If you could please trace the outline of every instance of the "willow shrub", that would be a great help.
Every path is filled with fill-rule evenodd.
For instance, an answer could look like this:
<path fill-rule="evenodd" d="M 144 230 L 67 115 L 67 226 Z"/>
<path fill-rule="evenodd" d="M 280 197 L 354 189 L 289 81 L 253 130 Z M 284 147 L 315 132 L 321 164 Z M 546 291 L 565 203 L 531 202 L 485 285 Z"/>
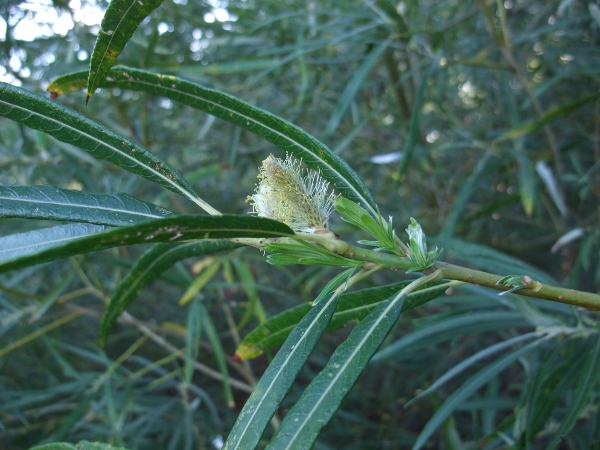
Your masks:
<path fill-rule="evenodd" d="M 181 388 L 192 391 L 194 371 L 211 372 L 197 361 L 203 332 L 214 349 L 227 400 L 233 405 L 232 387 L 248 386 L 230 378 L 220 338 L 208 314 L 203 293 L 218 270 L 237 271 L 246 289 L 255 283 L 247 267 L 232 259 L 220 259 L 220 253 L 250 246 L 261 250 L 272 266 L 302 265 L 331 267 L 338 271 L 311 301 L 267 318 L 251 288 L 247 312 L 239 324 L 246 324 L 254 314 L 261 323 L 238 344 L 235 361 L 249 360 L 279 347 L 229 430 L 224 448 L 250 449 L 266 443 L 267 448 L 311 448 L 369 363 L 394 358 L 409 358 L 421 347 L 466 334 L 505 329 L 534 328 L 529 332 L 509 333 L 504 341 L 493 342 L 447 370 L 412 403 L 452 380 L 460 380 L 459 386 L 438 405 L 416 436 L 395 442 L 421 449 L 440 428 L 447 439 L 457 440 L 451 420 L 480 388 L 497 382 L 499 374 L 527 355 L 533 362 L 513 411 L 501 422 L 490 421 L 481 440 L 493 447 L 508 445 L 526 448 L 540 438 L 552 449 L 583 422 L 595 422 L 583 415 L 596 414 L 600 343 L 594 315 L 582 309 L 600 309 L 600 295 L 559 287 L 550 277 L 526 264 L 472 244 L 476 254 L 493 259 L 505 273 L 498 275 L 444 262 L 443 249 L 429 247 L 417 219 L 399 226 L 407 232 L 397 234 L 393 217 L 384 217 L 368 186 L 343 158 L 298 126 L 231 95 L 177 77 L 113 64 L 139 25 L 161 2 L 114 1 L 108 8 L 91 58 L 90 69 L 61 76 L 48 86 L 53 99 L 4 83 L 0 87 L 0 115 L 64 142 L 182 196 L 205 213 L 187 214 L 122 193 L 93 194 L 46 185 L 8 185 L 0 187 L 1 217 L 62 222 L 54 226 L 0 237 L 0 272 L 25 271 L 38 264 L 91 252 L 137 244 L 149 245 L 109 296 L 99 329 L 99 343 L 110 349 L 110 334 L 118 321 L 135 326 L 147 339 L 163 339 L 126 312 L 141 290 L 185 259 L 202 257 L 208 262 L 188 284 L 179 305 L 189 304 L 184 349 L 171 352 L 183 361 Z M 142 144 L 55 101 L 58 96 L 86 87 L 89 102 L 98 87 L 146 93 L 203 111 L 260 137 L 286 153 L 285 159 L 265 154 L 255 193 L 248 193 L 254 214 L 221 214 L 221 207 L 202 198 L 176 166 L 166 162 Z M 277 413 L 324 332 L 357 323 L 294 402 L 280 422 Z M 427 324 L 379 349 L 402 313 L 435 300 L 450 289 L 456 313 L 433 315 Z M 365 237 L 355 245 L 338 234 L 328 220 L 334 211 L 356 232 Z M 89 395 L 51 438 L 59 440 L 96 399 Z M 94 382 L 90 392 L 111 391 L 110 377 L 120 364 L 118 359 Z M 51 307 L 69 282 L 68 278 L 31 313 L 38 319 Z M 349 289 L 386 270 L 393 270 L 394 283 Z M 188 421 L 182 438 L 172 438 L 171 445 L 194 445 L 194 421 Z M 75 306 L 68 315 L 42 328 L 41 335 L 84 313 Z M 365 60 L 366 71 L 382 55 L 390 41 L 384 41 Z M 410 164 L 413 134 L 409 137 L 399 172 L 404 173 Z M 19 341 L 0 350 L 3 357 L 23 344 Z M 72 444 L 56 443 L 35 448 L 75 448 Z M 437 242 L 452 247 L 452 238 L 443 235 Z M 501 409 L 491 398 L 481 408 Z M 508 310 L 496 310 L 508 297 L 512 303 Z M 133 354 L 142 340 L 125 351 L 124 358 Z M 470 378 L 462 378 L 463 371 L 478 367 Z M 274 434 L 264 433 L 270 423 L 276 423 Z M 19 410 L 19 401 L 12 401 L 7 410 Z M 441 63 L 434 55 L 428 72 Z M 115 445 L 130 445 L 125 438 L 116 439 Z M 401 20 L 382 3 L 383 12 Z M 413 112 L 412 123 L 418 124 L 418 111 Z M 538 121 L 524 126 L 540 127 Z M 513 136 L 500 136 L 499 143 Z M 95 445 L 83 440 L 77 445 Z M 33 332 L 25 340 L 39 337 Z M 95 444 L 112 449 L 112 444 Z"/>

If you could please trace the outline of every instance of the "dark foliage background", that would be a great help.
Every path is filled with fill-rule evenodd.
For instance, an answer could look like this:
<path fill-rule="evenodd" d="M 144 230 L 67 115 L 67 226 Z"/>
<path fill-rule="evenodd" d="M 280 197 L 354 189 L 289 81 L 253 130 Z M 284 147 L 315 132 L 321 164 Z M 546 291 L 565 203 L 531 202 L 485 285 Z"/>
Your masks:
<path fill-rule="evenodd" d="M 393 215 L 399 233 L 410 217 L 417 217 L 432 241 L 446 249 L 444 258 L 493 271 L 499 267 L 497 251 L 531 264 L 569 287 L 597 292 L 600 288 L 599 242 L 600 194 L 600 8 L 595 2 L 579 1 L 366 1 L 177 0 L 164 2 L 140 27 L 117 61 L 121 64 L 179 76 L 231 94 L 300 125 L 346 159 L 369 186 L 384 216 Z M 244 364 L 231 359 L 240 338 L 266 317 L 313 297 L 335 272 L 325 267 L 272 268 L 256 250 L 244 249 L 179 265 L 143 292 L 104 350 L 97 343 L 98 321 L 107 298 L 144 248 L 137 246 L 51 263 L 0 276 L 0 406 L 0 448 L 21 449 L 48 440 L 98 440 L 134 448 L 218 448 L 271 355 Z M 321 437 L 316 448 L 408 448 L 433 413 L 474 371 L 459 374 L 433 394 L 406 408 L 404 404 L 456 363 L 486 347 L 542 326 L 597 327 L 596 317 L 557 304 L 525 303 L 475 289 L 455 292 L 403 317 L 388 339 L 390 345 L 421 329 L 424 338 L 370 366 Z M 252 134 L 193 109 L 144 93 L 103 89 L 86 106 L 84 91 L 59 97 L 60 102 L 143 144 L 182 172 L 205 200 L 226 213 L 246 213 L 260 163 L 270 152 L 283 157 L 282 152 Z M 581 354 L 578 340 L 538 348 L 475 393 L 442 427 L 429 448 L 506 448 L 530 441 L 537 449 L 547 445 L 575 386 L 565 382 Z M 99 27 L 76 19 L 84 8 L 95 7 L 100 15 L 106 1 L 2 2 L 0 36 L 0 77 L 42 94 L 50 80 L 69 72 L 86 69 Z M 182 212 L 198 212 L 191 203 L 148 182 L 92 158 L 72 146 L 5 119 L 0 119 L 0 185 L 47 184 L 94 193 L 122 192 Z M 196 372 L 191 385 L 182 383 L 182 362 L 172 350 L 184 347 L 188 307 L 177 303 L 201 268 L 219 265 L 203 293 L 215 339 L 204 336 L 198 360 L 218 375 Z M 598 393 L 593 391 L 587 409 L 560 448 L 583 448 L 599 445 Z M 314 356 L 288 399 L 290 406 L 327 358 Z M 50 224 L 0 218 L 2 235 Z M 230 376 L 240 381 L 231 394 L 218 379 L 220 356 L 227 359 Z M 317 354 L 328 355 L 348 332 L 328 334 Z M 76 18 L 66 35 L 57 34 L 52 13 Z M 23 41 L 18 29 L 34 19 L 45 33 Z M 334 220 L 334 230 L 349 240 L 362 238 L 346 225 Z M 468 327 L 477 311 L 495 314 L 478 329 Z M 375 276 L 374 285 L 398 280 L 396 273 Z M 452 318 L 456 323 L 436 333 L 436 327 Z"/>

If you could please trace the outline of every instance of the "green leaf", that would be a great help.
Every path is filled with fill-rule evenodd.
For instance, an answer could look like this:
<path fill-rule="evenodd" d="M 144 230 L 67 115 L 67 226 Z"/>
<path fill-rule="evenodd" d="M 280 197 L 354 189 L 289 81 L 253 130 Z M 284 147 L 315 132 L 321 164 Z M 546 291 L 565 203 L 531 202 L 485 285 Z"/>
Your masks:
<path fill-rule="evenodd" d="M 0 217 L 11 217 L 58 220 L 85 222 L 111 226 L 123 226 L 173 215 L 175 212 L 165 208 L 139 200 L 126 194 L 103 195 L 97 194 L 89 194 L 78 191 L 62 189 L 46 185 L 34 186 L 0 186 Z"/>
<path fill-rule="evenodd" d="M 359 268 L 355 266 L 348 269 L 344 271 L 337 275 L 327 283 L 327 284 L 321 291 L 317 297 L 312 303 L 313 306 L 319 303 L 326 296 L 333 290 L 339 287 L 343 282 L 348 283 L 349 280 Z"/>
<path fill-rule="evenodd" d="M 272 242 L 267 244 L 266 251 L 271 253 L 267 256 L 267 260 L 270 264 L 278 266 L 294 264 L 340 266 L 344 267 L 361 265 L 363 262 L 350 259 L 334 253 L 320 246 L 300 240 L 295 240 L 288 242 Z"/>
<path fill-rule="evenodd" d="M 328 324 L 337 304 L 338 296 L 336 291 L 326 300 L 313 307 L 293 330 L 261 378 L 239 415 L 224 446 L 226 450 L 255 448 L 273 415 L 288 392 L 298 373 L 305 363 Z"/>
<path fill-rule="evenodd" d="M 407 257 L 415 264 L 407 270 L 407 272 L 416 271 L 422 271 L 432 266 L 440 255 L 442 251 L 436 248 L 432 251 L 427 251 L 426 237 L 419 223 L 414 219 L 410 218 L 410 223 L 406 231 L 409 236 L 410 251 L 408 252 Z"/>
<path fill-rule="evenodd" d="M 232 259 L 231 262 L 236 271 L 240 281 L 248 299 L 248 305 L 243 316 L 237 324 L 237 328 L 240 329 L 244 327 L 251 319 L 254 314 L 260 323 L 266 321 L 266 314 L 260 300 L 260 296 L 256 288 L 257 284 L 250 268 L 245 261 L 238 259 Z"/>
<path fill-rule="evenodd" d="M 492 154 L 491 152 L 486 152 L 480 157 L 468 178 L 464 179 L 458 193 L 455 197 L 454 204 L 448 215 L 444 221 L 443 227 L 439 235 L 444 238 L 451 238 L 460 222 L 465 216 L 464 211 L 470 198 L 476 190 L 477 183 L 482 175 L 489 167 Z"/>
<path fill-rule="evenodd" d="M 260 325 L 246 335 L 236 350 L 236 356 L 243 360 L 251 359 L 257 357 L 267 350 L 280 346 L 298 323 L 312 307 L 308 304 L 300 304 L 268 319 L 265 323 Z M 382 301 L 387 299 L 408 285 L 410 281 L 406 281 L 393 284 L 351 292 L 347 292 L 341 295 L 337 308 L 326 331 L 332 331 L 342 328 L 352 321 L 360 322 L 365 317 Z M 410 293 L 405 303 L 403 311 L 407 311 L 436 298 L 448 288 L 444 282 L 426 284 L 418 290 Z"/>
<path fill-rule="evenodd" d="M 343 116 L 349 107 L 352 101 L 356 96 L 360 88 L 364 86 L 364 82 L 366 78 L 372 70 L 381 55 L 388 47 L 393 40 L 389 38 L 383 41 L 366 56 L 361 64 L 354 72 L 351 79 L 347 83 L 344 91 L 339 98 L 339 102 L 335 109 L 331 115 L 324 132 L 323 136 L 327 138 L 332 135 L 337 128 Z"/>
<path fill-rule="evenodd" d="M 581 377 L 574 383 L 575 387 L 574 393 L 568 405 L 565 416 L 561 421 L 554 438 L 547 447 L 550 450 L 557 446 L 566 434 L 570 432 L 573 427 L 585 408 L 589 406 L 591 391 L 598 382 L 598 375 L 600 372 L 600 339 L 597 335 L 593 337 L 597 340 L 592 351 L 589 351 L 582 368 L 581 372 Z"/>
<path fill-rule="evenodd" d="M 199 353 L 201 335 L 202 315 L 205 311 L 202 307 L 200 298 L 196 297 L 189 307 L 186 330 L 186 344 L 184 368 L 184 381 L 186 385 L 189 385 L 192 379 L 196 361 Z M 102 339 L 103 344 L 106 339 Z M 105 338 L 105 334 L 102 336 Z"/>
<path fill-rule="evenodd" d="M 336 350 L 323 370 L 313 379 L 300 398 L 288 412 L 276 432 L 266 449 L 311 449 L 321 430 L 338 410 L 342 401 L 354 384 L 399 317 L 407 296 L 401 291 L 394 297 L 382 303 L 354 328 L 350 335 Z"/>
<path fill-rule="evenodd" d="M 254 133 L 301 159 L 310 168 L 320 172 L 321 176 L 346 197 L 368 208 L 372 214 L 376 215 L 375 203 L 367 187 L 358 176 L 343 159 L 336 155 L 322 143 L 297 126 L 268 112 L 222 92 L 205 88 L 199 85 L 169 75 L 158 75 L 135 69 L 120 66 L 112 68 L 101 86 L 143 91 L 169 98 L 175 101 L 207 112 L 226 121 L 233 123 Z M 82 88 L 88 72 L 84 72 L 66 75 L 73 84 L 78 83 Z M 63 90 L 68 88 L 61 77 L 48 87 L 49 91 L 56 92 L 59 87 Z"/>
<path fill-rule="evenodd" d="M 71 273 L 64 277 L 62 279 L 40 302 L 37 306 L 32 314 L 30 319 L 30 323 L 40 319 L 55 303 L 65 290 L 73 279 L 75 275 L 75 272 L 71 272 Z"/>
<path fill-rule="evenodd" d="M 515 127 L 507 131 L 495 139 L 495 143 L 500 143 L 509 140 L 518 138 L 532 133 L 536 130 L 553 121 L 571 113 L 587 103 L 595 100 L 600 97 L 600 92 L 594 92 L 594 93 L 583 96 L 569 103 L 564 104 L 558 107 L 545 111 L 541 117 L 522 123 Z"/>
<path fill-rule="evenodd" d="M 103 346 L 109 332 L 116 322 L 121 313 L 126 310 L 135 299 L 138 292 L 144 287 L 156 280 L 166 270 L 182 259 L 210 254 L 239 247 L 239 244 L 223 240 L 206 240 L 204 241 L 162 244 L 155 245 L 140 258 L 113 294 L 105 311 L 100 326 L 100 341 Z"/>
<path fill-rule="evenodd" d="M 54 227 L 10 235 L 0 238 L 0 271 L 14 268 L 6 265 L 7 261 L 13 260 L 18 261 L 24 258 L 29 258 L 30 264 L 17 265 L 15 268 L 25 267 L 25 266 L 36 263 L 35 256 L 41 252 L 49 251 L 57 247 L 62 246 L 86 236 L 96 235 L 110 228 L 98 225 L 81 223 L 73 223 Z M 41 260 L 38 262 L 45 262 L 45 260 Z"/>
<path fill-rule="evenodd" d="M 273 59 L 266 59 L 263 58 L 255 60 L 251 59 L 245 60 L 240 59 L 230 62 L 219 62 L 215 61 L 210 64 L 204 65 L 200 64 L 186 65 L 179 65 L 174 68 L 175 73 L 185 76 L 197 77 L 203 75 L 212 77 L 221 75 L 234 74 L 241 74 L 263 70 L 273 69 L 280 66 L 280 60 L 275 58 Z"/>
<path fill-rule="evenodd" d="M 528 217 L 533 214 L 534 202 L 536 193 L 535 186 L 535 176 L 530 159 L 524 149 L 520 149 L 520 151 L 516 151 L 515 155 L 519 165 L 518 177 L 519 181 L 519 193 L 524 210 Z"/>
<path fill-rule="evenodd" d="M 538 364 L 535 368 L 521 402 L 518 421 L 519 428 L 515 430 L 523 443 L 522 448 L 531 448 L 536 436 L 541 432 L 559 405 L 560 410 L 564 410 L 563 402 L 567 398 L 572 398 L 574 387 L 577 383 L 583 367 L 585 372 L 586 361 L 590 355 L 590 349 L 586 342 L 573 335 L 563 339 L 556 339 L 552 346 L 548 348 L 548 352 L 542 353 Z M 560 420 L 559 416 L 552 420 Z"/>
<path fill-rule="evenodd" d="M 174 169 L 140 145 L 94 121 L 53 101 L 24 89 L 0 82 L 0 115 L 46 133 L 61 141 L 77 146 L 96 158 L 105 160 L 187 197 L 201 207 L 206 208 L 206 204 L 200 199 L 186 180 Z"/>
<path fill-rule="evenodd" d="M 51 99 L 56 100 L 61 95 L 71 92 L 77 91 L 86 88 L 89 75 L 89 70 L 84 71 L 79 71 L 63 75 L 49 83 L 47 90 L 50 94 Z"/>
<path fill-rule="evenodd" d="M 435 57 L 430 63 L 421 80 L 413 106 L 409 128 L 409 133 L 402 151 L 402 158 L 398 173 L 401 177 L 405 173 L 409 166 L 415 149 L 417 145 L 419 137 L 420 117 L 423 106 L 425 95 L 425 90 L 430 77 L 439 68 L 439 57 Z"/>
<path fill-rule="evenodd" d="M 488 382 L 499 373 L 524 355 L 545 341 L 543 337 L 491 363 L 471 377 L 447 399 L 426 424 L 417 438 L 413 446 L 413 450 L 417 450 L 424 446 L 427 441 L 432 435 L 454 411 L 458 407 L 469 397 L 477 391 L 482 386 Z"/>
<path fill-rule="evenodd" d="M 380 246 L 398 253 L 398 249 L 395 243 L 393 232 L 389 233 L 383 226 L 381 222 L 380 223 L 358 204 L 348 199 L 340 197 L 336 197 L 334 201 L 336 210 L 341 216 L 343 220 L 365 231 L 377 239 Z M 380 220 L 379 212 L 374 216 Z"/>
<path fill-rule="evenodd" d="M 245 215 L 223 215 L 215 216 L 193 215 L 182 215 L 161 219 L 156 219 L 125 227 L 114 228 L 107 231 L 97 225 L 76 224 L 75 230 L 81 230 L 78 235 L 94 233 L 88 236 L 73 239 L 72 234 L 67 234 L 61 241 L 60 236 L 65 234 L 64 227 L 55 227 L 50 229 L 12 235 L 0 238 L 0 272 L 19 268 L 78 254 L 120 246 L 143 243 L 172 242 L 196 239 L 217 239 L 243 237 L 254 238 L 267 238 L 294 235 L 293 231 L 286 225 L 269 219 Z M 46 237 L 53 239 L 46 243 Z"/>
<path fill-rule="evenodd" d="M 434 318 L 425 326 L 417 329 L 405 335 L 400 339 L 383 349 L 373 358 L 373 362 L 393 357 L 409 349 L 414 349 L 424 345 L 430 345 L 456 337 L 478 332 L 489 332 L 500 329 L 523 327 L 532 327 L 529 323 L 523 319 L 521 313 L 513 312 L 494 311 L 492 312 L 481 312 L 469 314 L 460 314 L 456 316 L 448 316 L 442 313 L 441 318 Z"/>
<path fill-rule="evenodd" d="M 441 376 L 431 385 L 426 389 L 421 392 L 403 406 L 408 407 L 419 399 L 429 394 L 437 389 L 463 371 L 475 364 L 475 363 L 496 353 L 502 351 L 511 346 L 541 335 L 537 332 L 530 332 L 489 346 L 469 357 L 457 364 Z"/>
<path fill-rule="evenodd" d="M 114 64 L 117 58 L 141 22 L 155 9 L 161 4 L 163 0 L 111 0 L 103 18 L 91 58 L 89 76 L 87 84 L 87 101 L 105 78 L 109 70 Z"/>
<path fill-rule="evenodd" d="M 225 397 L 230 408 L 234 408 L 235 404 L 231 386 L 229 379 L 229 374 L 227 366 L 225 353 L 221 343 L 221 339 L 217 331 L 209 314 L 206 310 L 204 304 L 200 303 L 201 313 L 204 329 L 209 340 L 212 346 L 213 352 L 218 366 L 221 373 Z"/>
<path fill-rule="evenodd" d="M 537 173 L 540 177 L 556 207 L 564 217 L 568 217 L 568 207 L 565 201 L 563 193 L 558 179 L 551 168 L 545 162 L 540 160 L 536 164 L 535 168 Z"/>
<path fill-rule="evenodd" d="M 96 442 L 92 442 L 84 440 L 74 444 L 65 442 L 44 444 L 38 446 L 32 447 L 28 450 L 128 450 L 124 447 L 117 447 L 109 444 Z"/>

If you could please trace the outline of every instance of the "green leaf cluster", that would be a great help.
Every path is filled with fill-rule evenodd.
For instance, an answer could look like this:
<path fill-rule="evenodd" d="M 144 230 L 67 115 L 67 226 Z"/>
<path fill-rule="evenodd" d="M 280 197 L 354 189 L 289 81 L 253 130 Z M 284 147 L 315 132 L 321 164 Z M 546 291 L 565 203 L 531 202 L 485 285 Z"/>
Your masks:
<path fill-rule="evenodd" d="M 265 249 L 268 253 L 267 260 L 270 264 L 278 266 L 297 264 L 314 265 L 337 266 L 345 267 L 362 265 L 363 262 L 351 259 L 334 253 L 318 245 L 304 241 L 295 239 L 284 242 L 269 242 Z"/>
<path fill-rule="evenodd" d="M 428 251 L 426 241 L 425 235 L 419 223 L 415 219 L 411 218 L 410 221 L 411 222 L 406 231 L 409 236 L 409 246 L 410 250 L 407 254 L 408 259 L 409 259 L 415 264 L 407 270 L 408 272 L 425 270 L 431 267 L 439 257 L 443 250 L 438 250 L 437 247 L 432 251 Z"/>
<path fill-rule="evenodd" d="M 379 250 L 385 250 L 396 254 L 402 255 L 406 254 L 402 251 L 405 247 L 396 236 L 392 223 L 392 217 L 387 223 L 377 211 L 375 218 L 356 203 L 346 198 L 338 197 L 335 200 L 335 209 L 341 216 L 343 220 L 365 231 L 375 238 L 375 241 L 367 241 L 363 240 L 359 241 L 362 244 L 372 246 Z"/>

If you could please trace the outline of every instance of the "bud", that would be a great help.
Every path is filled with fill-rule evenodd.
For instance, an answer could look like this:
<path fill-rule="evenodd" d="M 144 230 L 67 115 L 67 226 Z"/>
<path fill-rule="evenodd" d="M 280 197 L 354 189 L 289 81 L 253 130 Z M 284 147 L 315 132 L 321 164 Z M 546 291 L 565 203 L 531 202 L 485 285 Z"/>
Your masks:
<path fill-rule="evenodd" d="M 287 155 L 284 161 L 271 155 L 262 164 L 258 177 L 260 181 L 253 195 L 248 198 L 255 214 L 285 223 L 296 231 L 312 233 L 319 229 L 327 228 L 329 217 L 333 209 L 334 193 L 328 194 L 329 184 L 316 172 L 309 169 L 306 175 L 302 171 L 300 162 Z"/>
<path fill-rule="evenodd" d="M 433 265 L 442 252 L 436 247 L 433 251 L 428 251 L 426 241 L 425 235 L 419 223 L 415 219 L 410 218 L 411 222 L 406 231 L 409 236 L 409 243 L 407 256 L 414 264 L 410 269 L 409 267 L 408 272 L 425 270 Z"/>

